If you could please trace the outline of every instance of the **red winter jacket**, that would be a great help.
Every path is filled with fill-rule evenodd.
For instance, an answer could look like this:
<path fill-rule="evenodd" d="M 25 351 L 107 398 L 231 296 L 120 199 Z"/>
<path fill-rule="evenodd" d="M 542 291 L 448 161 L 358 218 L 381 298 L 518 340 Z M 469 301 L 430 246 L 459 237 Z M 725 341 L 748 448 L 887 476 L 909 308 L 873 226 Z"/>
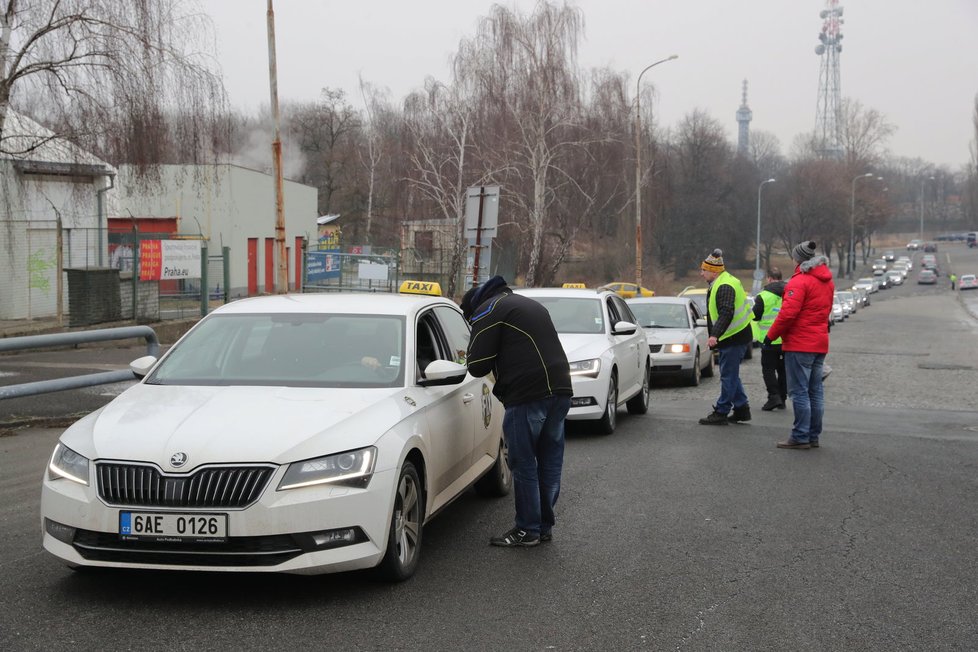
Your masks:
<path fill-rule="evenodd" d="M 828 259 L 823 256 L 817 256 L 796 267 L 795 272 L 785 286 L 781 310 L 768 332 L 767 336 L 772 341 L 781 336 L 783 340 L 782 347 L 783 351 L 814 353 L 827 353 L 829 348 L 828 321 L 833 302 L 834 286 L 832 274 L 827 265 Z"/>

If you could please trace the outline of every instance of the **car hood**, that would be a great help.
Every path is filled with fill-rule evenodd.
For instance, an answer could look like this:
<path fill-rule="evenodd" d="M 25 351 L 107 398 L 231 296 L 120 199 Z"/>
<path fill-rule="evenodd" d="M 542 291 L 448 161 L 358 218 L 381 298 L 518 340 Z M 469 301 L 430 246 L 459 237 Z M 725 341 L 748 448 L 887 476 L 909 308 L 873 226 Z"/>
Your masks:
<path fill-rule="evenodd" d="M 647 342 L 651 345 L 655 344 L 657 345 L 675 343 L 684 343 L 691 340 L 692 335 L 690 329 L 678 328 L 657 328 L 655 329 L 646 329 L 645 331 Z"/>
<path fill-rule="evenodd" d="M 611 347 L 611 338 L 604 334 L 559 334 L 558 336 L 569 362 L 599 358 Z"/>
<path fill-rule="evenodd" d="M 132 387 L 103 408 L 75 424 L 61 437 L 65 445 L 90 459 L 111 459 L 155 462 L 165 470 L 172 470 L 168 460 L 177 452 L 185 452 L 189 458 L 188 471 L 201 464 L 235 462 L 266 462 L 283 463 L 372 444 L 403 417 L 407 402 L 394 400 L 406 391 L 402 388 L 366 389 L 326 389 L 320 388 L 167 386 L 140 384 Z"/>

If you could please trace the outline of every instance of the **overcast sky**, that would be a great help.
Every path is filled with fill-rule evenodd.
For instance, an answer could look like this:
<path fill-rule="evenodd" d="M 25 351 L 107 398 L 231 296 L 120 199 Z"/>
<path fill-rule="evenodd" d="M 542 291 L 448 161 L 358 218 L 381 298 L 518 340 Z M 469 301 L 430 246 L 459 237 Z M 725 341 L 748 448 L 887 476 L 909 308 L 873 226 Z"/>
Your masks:
<path fill-rule="evenodd" d="M 605 66 L 628 72 L 631 79 L 648 64 L 676 53 L 680 58 L 651 69 L 642 80 L 656 86 L 656 121 L 670 128 L 692 109 L 703 109 L 726 125 L 732 142 L 736 137 L 735 113 L 740 104 L 742 80 L 748 79 L 752 128 L 776 134 L 786 154 L 797 134 L 814 129 L 819 59 L 814 53 L 826 0 L 576 0 L 585 17 L 585 37 L 578 56 L 582 68 Z M 842 95 L 882 112 L 898 128 L 890 143 L 891 152 L 957 168 L 969 160 L 969 141 L 974 137 L 971 115 L 978 86 L 978 0 L 853 0 L 844 3 L 843 50 L 840 56 Z M 274 0 L 280 100 L 315 100 L 323 87 L 343 88 L 354 105 L 361 106 L 357 77 L 389 90 L 396 101 L 422 85 L 426 76 L 448 81 L 448 63 L 460 40 L 475 35 L 477 22 L 494 3 L 472 0 Z M 266 0 L 199 0 L 216 25 L 220 63 L 233 106 L 252 111 L 269 102 Z M 499 2 L 525 13 L 532 11 L 535 0 Z"/>

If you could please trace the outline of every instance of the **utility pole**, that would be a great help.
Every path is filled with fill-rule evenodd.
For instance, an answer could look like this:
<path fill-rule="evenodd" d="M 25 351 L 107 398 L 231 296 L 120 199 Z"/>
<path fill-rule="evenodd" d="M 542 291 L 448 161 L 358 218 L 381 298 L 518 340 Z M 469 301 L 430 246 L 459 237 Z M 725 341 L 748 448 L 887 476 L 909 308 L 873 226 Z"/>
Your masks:
<path fill-rule="evenodd" d="M 277 89 L 277 69 L 275 43 L 273 0 L 267 0 L 267 22 L 271 111 L 274 125 L 274 138 L 272 144 L 274 183 L 275 187 L 275 234 L 277 265 L 277 274 L 276 293 L 283 294 L 288 292 L 288 262 L 286 253 L 285 238 L 284 200 L 279 107 Z"/>

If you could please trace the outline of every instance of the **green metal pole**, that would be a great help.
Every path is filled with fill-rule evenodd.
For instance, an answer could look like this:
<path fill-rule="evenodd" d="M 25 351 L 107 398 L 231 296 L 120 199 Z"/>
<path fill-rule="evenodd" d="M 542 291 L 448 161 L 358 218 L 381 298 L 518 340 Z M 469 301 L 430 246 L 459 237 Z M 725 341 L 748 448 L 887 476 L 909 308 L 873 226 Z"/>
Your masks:
<path fill-rule="evenodd" d="M 205 317 L 208 312 L 208 299 L 209 295 L 208 284 L 208 249 L 206 245 L 202 245 L 201 249 L 201 253 L 200 298 L 200 313 L 201 317 Z"/>
<path fill-rule="evenodd" d="M 230 247 L 225 245 L 222 249 L 223 269 L 223 280 L 224 284 L 223 303 L 228 303 L 229 299 L 229 293 L 230 271 L 229 267 L 230 261 Z"/>

